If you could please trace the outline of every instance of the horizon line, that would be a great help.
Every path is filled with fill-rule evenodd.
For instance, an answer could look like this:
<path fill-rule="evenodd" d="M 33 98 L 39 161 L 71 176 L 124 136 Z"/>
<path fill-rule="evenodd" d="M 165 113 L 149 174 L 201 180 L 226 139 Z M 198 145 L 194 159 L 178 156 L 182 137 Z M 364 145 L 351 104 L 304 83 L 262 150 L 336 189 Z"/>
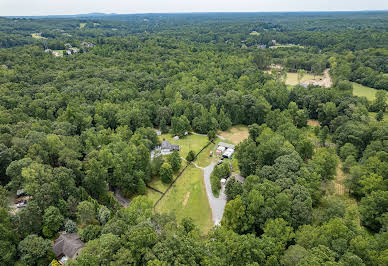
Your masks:
<path fill-rule="evenodd" d="M 143 15 L 162 14 L 166 14 L 164 15 L 171 14 L 223 14 L 244 13 L 248 14 L 263 13 L 342 13 L 351 13 L 374 12 L 388 12 L 388 9 L 380 9 L 382 10 L 377 9 L 371 10 L 366 9 L 364 10 L 315 10 L 281 11 L 193 11 L 159 12 L 151 12 L 117 13 L 91 12 L 87 13 L 63 14 L 57 14 L 35 15 L 0 15 L 2 17 L 8 18 L 10 17 L 14 18 L 31 17 L 62 17 L 71 16 L 75 17 L 80 16 L 91 16 L 95 15 L 97 16 L 102 15 L 106 16 L 119 15 Z"/>

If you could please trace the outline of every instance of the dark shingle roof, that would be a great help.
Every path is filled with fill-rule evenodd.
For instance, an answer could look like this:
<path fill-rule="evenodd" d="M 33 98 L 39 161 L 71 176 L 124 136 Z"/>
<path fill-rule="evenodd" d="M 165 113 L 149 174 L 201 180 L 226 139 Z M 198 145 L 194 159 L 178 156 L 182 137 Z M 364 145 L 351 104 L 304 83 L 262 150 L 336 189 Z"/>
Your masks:
<path fill-rule="evenodd" d="M 62 254 L 70 258 L 73 258 L 75 254 L 78 250 L 84 246 L 84 244 L 80 239 L 80 238 L 79 234 L 75 233 L 70 233 L 72 234 L 62 234 L 55 242 L 53 248 L 54 253 L 58 256 L 62 255 Z"/>
<path fill-rule="evenodd" d="M 179 145 L 174 145 L 165 140 L 162 141 L 161 149 L 177 150 L 179 151 Z"/>

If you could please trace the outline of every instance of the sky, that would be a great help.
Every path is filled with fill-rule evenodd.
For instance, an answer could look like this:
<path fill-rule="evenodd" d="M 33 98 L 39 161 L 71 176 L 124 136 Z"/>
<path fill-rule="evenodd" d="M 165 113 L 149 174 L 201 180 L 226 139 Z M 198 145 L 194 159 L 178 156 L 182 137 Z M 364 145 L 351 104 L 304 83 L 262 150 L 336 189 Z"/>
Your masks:
<path fill-rule="evenodd" d="M 137 13 L 165 13 L 188 12 L 259 12 L 282 11 L 345 11 L 368 10 L 388 10 L 388 0 L 64 0 L 0 0 L 0 16 L 24 16 L 47 15 L 59 15 L 82 14 L 95 12 L 108 13 L 128 14 Z"/>

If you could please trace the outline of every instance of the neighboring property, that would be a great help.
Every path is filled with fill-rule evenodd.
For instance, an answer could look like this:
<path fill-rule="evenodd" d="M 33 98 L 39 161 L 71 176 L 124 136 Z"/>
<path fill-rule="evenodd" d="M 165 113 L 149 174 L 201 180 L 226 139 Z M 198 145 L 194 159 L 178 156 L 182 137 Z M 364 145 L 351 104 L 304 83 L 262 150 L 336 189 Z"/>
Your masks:
<path fill-rule="evenodd" d="M 28 196 L 23 196 L 25 197 L 19 197 L 14 201 L 16 208 L 23 208 L 27 206 L 28 202 L 28 200 L 32 197 Z"/>
<path fill-rule="evenodd" d="M 60 235 L 60 236 L 55 242 L 53 247 L 53 251 L 56 255 L 59 261 L 63 263 L 67 261 L 68 258 L 74 259 L 79 256 L 81 250 L 84 246 L 84 244 L 80 239 L 80 235 L 77 233 L 64 233 Z"/>
<path fill-rule="evenodd" d="M 81 46 L 84 47 L 93 48 L 95 45 L 93 43 L 83 42 L 82 41 Z"/>
<path fill-rule="evenodd" d="M 225 143 L 223 142 L 219 142 L 218 145 L 216 152 L 217 155 L 221 155 L 221 153 L 224 158 L 231 158 L 234 152 L 235 146 L 232 144 Z"/>
<path fill-rule="evenodd" d="M 161 146 L 162 153 L 164 153 L 171 152 L 175 150 L 179 151 L 180 149 L 179 145 L 174 145 L 165 140 L 163 140 Z"/>

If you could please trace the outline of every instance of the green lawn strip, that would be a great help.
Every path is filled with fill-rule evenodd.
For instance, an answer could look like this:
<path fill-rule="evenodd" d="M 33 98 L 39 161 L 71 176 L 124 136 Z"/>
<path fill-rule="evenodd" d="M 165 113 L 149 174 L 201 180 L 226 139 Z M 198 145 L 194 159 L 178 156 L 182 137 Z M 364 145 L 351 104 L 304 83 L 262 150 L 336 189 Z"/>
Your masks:
<path fill-rule="evenodd" d="M 191 164 L 164 197 L 156 207 L 156 211 L 162 213 L 174 212 L 179 222 L 185 217 L 191 217 L 194 221 L 194 223 L 198 225 L 202 233 L 206 233 L 212 226 L 212 220 L 211 211 L 207 197 L 203 177 L 203 171 L 197 168 Z"/>

